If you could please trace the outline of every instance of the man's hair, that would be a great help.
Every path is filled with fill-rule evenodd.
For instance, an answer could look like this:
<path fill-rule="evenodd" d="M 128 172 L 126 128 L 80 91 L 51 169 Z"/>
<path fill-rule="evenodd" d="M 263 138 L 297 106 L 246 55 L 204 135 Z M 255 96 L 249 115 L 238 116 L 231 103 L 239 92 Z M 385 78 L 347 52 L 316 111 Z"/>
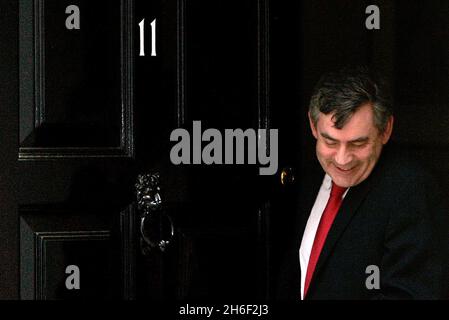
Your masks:
<path fill-rule="evenodd" d="M 384 90 L 383 85 L 376 75 L 371 73 L 367 67 L 361 66 L 352 68 L 347 67 L 335 72 L 331 72 L 326 74 L 320 79 L 315 88 L 310 102 L 309 109 L 313 123 L 316 127 L 320 112 L 324 114 L 334 113 L 332 118 L 336 128 L 341 129 L 359 108 L 366 103 L 371 103 L 373 108 L 374 116 L 374 125 L 378 128 L 379 132 L 384 132 L 389 118 L 393 113 L 390 100 Z"/>

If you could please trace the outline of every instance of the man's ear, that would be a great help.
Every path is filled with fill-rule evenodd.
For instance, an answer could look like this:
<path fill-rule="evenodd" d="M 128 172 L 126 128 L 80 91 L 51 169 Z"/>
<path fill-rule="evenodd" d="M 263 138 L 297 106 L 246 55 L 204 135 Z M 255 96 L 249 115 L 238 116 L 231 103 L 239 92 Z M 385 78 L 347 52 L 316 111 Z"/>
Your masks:
<path fill-rule="evenodd" d="M 390 116 L 387 122 L 386 127 L 383 133 L 382 134 L 382 143 L 385 144 L 388 142 L 391 136 L 393 128 L 394 121 L 394 117 L 392 116 Z"/>
<path fill-rule="evenodd" d="M 308 113 L 309 122 L 312 133 L 316 140 L 318 135 L 317 133 L 317 130 L 315 126 L 312 118 L 311 115 L 310 110 Z"/>

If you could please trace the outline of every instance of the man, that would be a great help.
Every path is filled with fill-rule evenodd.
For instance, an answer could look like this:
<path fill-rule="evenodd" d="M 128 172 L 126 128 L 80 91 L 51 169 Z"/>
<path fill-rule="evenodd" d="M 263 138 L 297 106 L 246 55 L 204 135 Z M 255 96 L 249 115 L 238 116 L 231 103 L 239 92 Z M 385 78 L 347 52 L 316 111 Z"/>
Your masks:
<path fill-rule="evenodd" d="M 301 177 L 299 219 L 295 245 L 288 253 L 281 273 L 277 295 L 281 299 L 434 299 L 449 298 L 448 260 L 449 252 L 449 226 L 446 221 L 449 213 L 441 193 L 430 174 L 421 166 L 387 145 L 392 133 L 394 120 L 392 109 L 380 85 L 366 68 L 344 69 L 325 75 L 319 82 L 311 99 L 308 116 L 312 133 L 316 141 L 316 156 L 321 167 L 318 173 L 308 168 Z"/>

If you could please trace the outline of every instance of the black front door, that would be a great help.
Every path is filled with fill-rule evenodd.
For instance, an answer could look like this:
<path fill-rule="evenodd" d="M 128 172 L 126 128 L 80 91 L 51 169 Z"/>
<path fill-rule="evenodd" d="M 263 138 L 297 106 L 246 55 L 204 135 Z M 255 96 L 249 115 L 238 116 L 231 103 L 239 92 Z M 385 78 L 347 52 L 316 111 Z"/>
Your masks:
<path fill-rule="evenodd" d="M 143 255 L 140 243 L 136 244 L 136 281 L 135 294 L 137 298 L 168 299 L 242 297 L 263 297 L 266 293 L 267 262 L 264 256 L 264 234 L 261 228 L 265 220 L 264 196 L 256 190 L 266 177 L 259 176 L 259 165 L 225 164 L 226 153 L 224 139 L 226 129 L 251 129 L 268 126 L 267 101 L 259 98 L 268 92 L 264 74 L 268 63 L 264 49 L 266 32 L 263 28 L 265 10 L 263 1 L 180 1 L 135 1 L 135 24 L 139 24 L 139 33 L 144 28 L 145 56 L 135 56 L 135 101 L 136 155 L 139 172 L 158 172 L 160 177 L 162 217 L 160 240 L 170 236 L 170 223 L 165 214 L 172 220 L 175 232 L 173 241 L 164 252 L 153 250 Z M 223 139 L 214 163 L 205 165 L 204 149 L 208 144 L 199 137 L 209 129 L 216 129 Z M 189 137 L 188 164 L 173 165 L 173 155 L 184 154 L 173 149 L 180 137 L 170 137 L 176 128 L 183 128 Z M 154 49 L 151 34 L 156 26 L 155 56 L 150 55 Z M 135 37 L 135 46 L 141 46 L 141 37 Z M 234 157 L 239 151 L 235 148 Z"/>

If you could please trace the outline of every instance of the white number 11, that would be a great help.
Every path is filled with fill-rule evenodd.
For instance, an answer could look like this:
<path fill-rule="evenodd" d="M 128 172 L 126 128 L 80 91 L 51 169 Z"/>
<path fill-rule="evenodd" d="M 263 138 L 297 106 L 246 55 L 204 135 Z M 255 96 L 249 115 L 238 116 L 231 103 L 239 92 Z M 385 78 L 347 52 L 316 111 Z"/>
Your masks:
<path fill-rule="evenodd" d="M 151 23 L 151 56 L 156 56 L 156 19 L 154 19 Z M 144 19 L 139 23 L 140 33 L 140 56 L 145 56 L 145 41 L 144 32 L 145 30 L 144 25 L 145 19 Z"/>

